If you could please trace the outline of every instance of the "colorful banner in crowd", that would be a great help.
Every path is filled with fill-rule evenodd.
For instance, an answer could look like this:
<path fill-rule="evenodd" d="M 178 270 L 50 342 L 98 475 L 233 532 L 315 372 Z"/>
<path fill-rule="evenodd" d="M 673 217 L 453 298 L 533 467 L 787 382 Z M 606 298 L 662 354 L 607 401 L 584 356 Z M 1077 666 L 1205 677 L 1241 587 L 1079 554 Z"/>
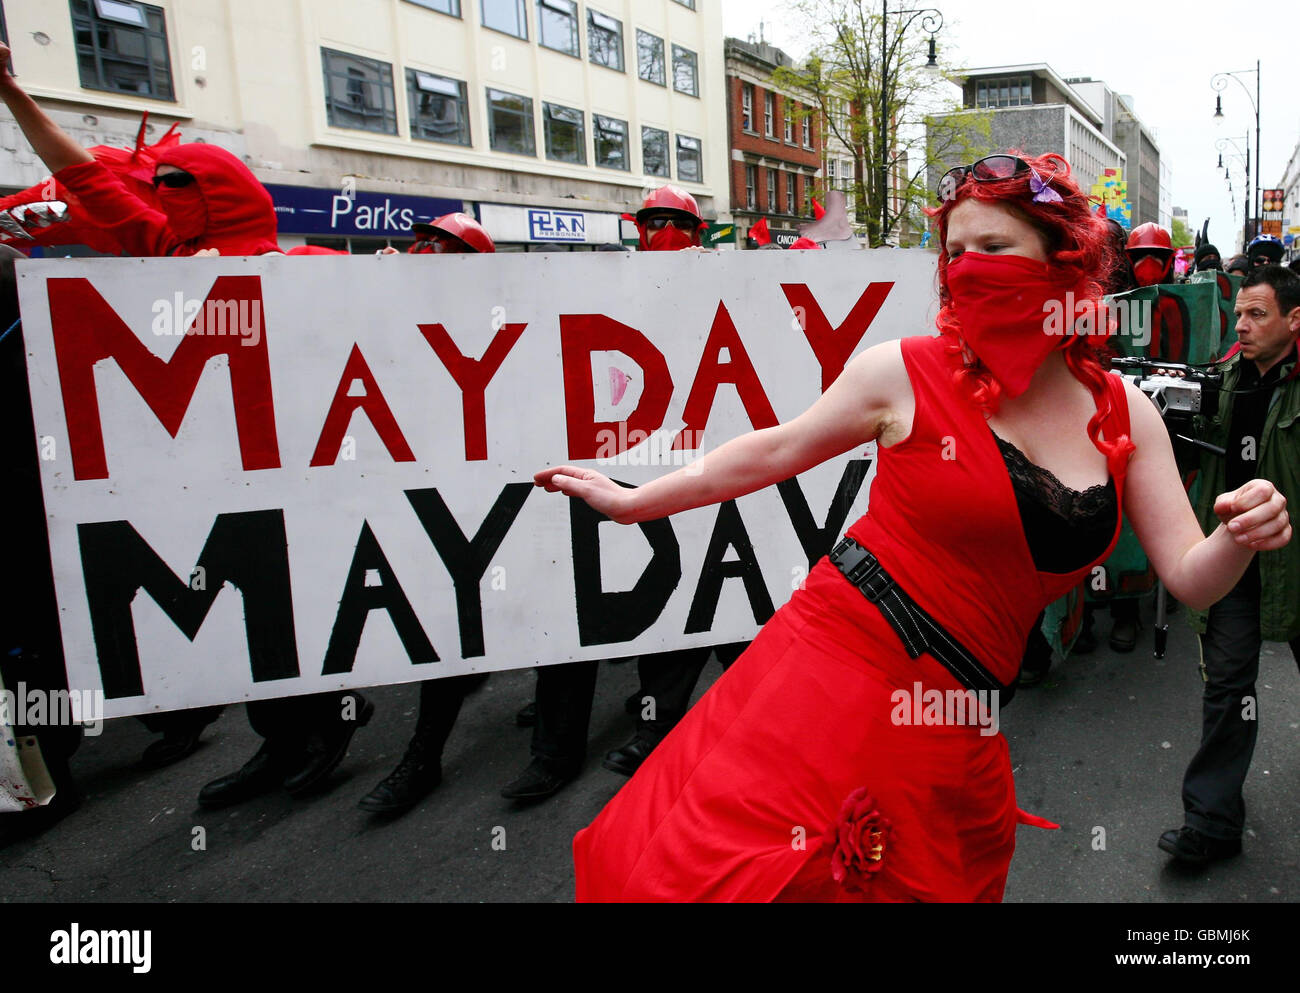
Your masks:
<path fill-rule="evenodd" d="M 533 487 L 534 471 L 575 462 L 635 486 L 683 465 L 736 435 L 793 418 L 815 401 L 852 355 L 877 342 L 933 329 L 935 258 L 926 252 L 842 253 L 523 254 L 490 256 L 51 260 L 20 264 L 18 272 L 52 556 L 71 688 L 104 691 L 108 717 L 749 639 L 865 507 L 876 453 L 869 445 L 765 491 L 636 527 L 607 523 L 582 503 Z"/>

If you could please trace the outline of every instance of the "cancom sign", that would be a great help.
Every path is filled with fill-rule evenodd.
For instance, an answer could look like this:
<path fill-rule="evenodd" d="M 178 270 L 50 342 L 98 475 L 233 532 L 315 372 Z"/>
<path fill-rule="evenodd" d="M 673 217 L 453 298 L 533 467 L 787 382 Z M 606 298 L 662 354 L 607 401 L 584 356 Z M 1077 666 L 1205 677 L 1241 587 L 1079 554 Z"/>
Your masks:
<path fill-rule="evenodd" d="M 531 484 L 534 471 L 559 462 L 587 463 L 631 485 L 645 482 L 740 433 L 794 417 L 815 400 L 855 352 L 885 338 L 924 331 L 931 322 L 932 256 L 906 252 L 788 254 L 722 253 L 46 261 L 20 264 L 20 286 L 49 532 L 71 687 L 105 692 L 105 717 L 740 640 L 751 637 L 864 506 L 875 452 L 861 450 L 737 501 L 627 528 L 604 522 L 583 503 L 545 494 Z M 202 301 L 188 334 L 155 334 L 156 301 Z M 197 324 L 210 311 L 243 318 Z"/>

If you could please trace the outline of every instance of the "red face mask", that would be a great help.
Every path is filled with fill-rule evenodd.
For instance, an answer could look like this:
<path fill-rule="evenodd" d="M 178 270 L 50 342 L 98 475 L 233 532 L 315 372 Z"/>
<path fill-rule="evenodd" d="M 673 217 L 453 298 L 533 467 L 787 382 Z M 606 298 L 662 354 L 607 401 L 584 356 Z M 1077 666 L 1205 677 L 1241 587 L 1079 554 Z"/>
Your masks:
<path fill-rule="evenodd" d="M 1167 275 L 1172 259 L 1164 261 L 1154 256 L 1148 256 L 1141 259 L 1133 266 L 1135 279 L 1139 286 L 1150 286 L 1159 284 Z"/>
<path fill-rule="evenodd" d="M 159 207 L 168 217 L 168 225 L 178 238 L 185 241 L 197 238 L 205 233 L 208 225 L 208 213 L 204 198 L 197 183 L 193 182 L 183 187 L 177 188 L 159 187 L 158 192 Z"/>
<path fill-rule="evenodd" d="M 677 251 L 695 246 L 694 234 L 679 229 L 670 224 L 658 231 L 649 232 L 648 245 L 650 251 Z"/>
<path fill-rule="evenodd" d="M 1010 398 L 1025 392 L 1034 374 L 1049 354 L 1069 341 L 1069 337 L 1051 333 L 1051 315 L 1056 311 L 1049 301 L 1059 301 L 1063 309 L 1067 285 L 1053 277 L 1046 263 L 1020 256 L 983 254 L 967 251 L 949 263 L 946 272 L 948 290 L 964 339 Z"/>

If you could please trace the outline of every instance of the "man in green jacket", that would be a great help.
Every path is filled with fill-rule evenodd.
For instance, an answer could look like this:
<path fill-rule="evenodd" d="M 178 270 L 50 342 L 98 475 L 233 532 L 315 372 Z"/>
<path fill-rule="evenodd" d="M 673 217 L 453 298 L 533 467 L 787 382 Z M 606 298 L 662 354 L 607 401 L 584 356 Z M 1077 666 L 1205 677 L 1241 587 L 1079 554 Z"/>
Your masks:
<path fill-rule="evenodd" d="M 1200 634 L 1204 684 L 1202 741 L 1186 772 L 1183 787 L 1185 826 L 1162 834 L 1158 846 L 1182 861 L 1201 864 L 1240 853 L 1245 811 L 1242 790 L 1257 739 L 1257 681 L 1261 640 L 1287 641 L 1300 663 L 1300 540 L 1278 549 L 1258 553 L 1238 585 L 1209 611 L 1191 614 L 1193 626 Z M 1223 386 L 1217 416 L 1202 425 L 1201 438 L 1226 450 L 1226 456 L 1203 456 L 1197 516 L 1207 535 L 1221 523 L 1215 512 L 1215 495 L 1231 491 L 1258 477 L 1274 482 L 1292 508 L 1300 506 L 1300 367 L 1297 363 L 1297 337 L 1300 332 L 1300 277 L 1279 265 L 1254 268 L 1244 280 L 1235 302 L 1238 343 L 1225 357 Z"/>

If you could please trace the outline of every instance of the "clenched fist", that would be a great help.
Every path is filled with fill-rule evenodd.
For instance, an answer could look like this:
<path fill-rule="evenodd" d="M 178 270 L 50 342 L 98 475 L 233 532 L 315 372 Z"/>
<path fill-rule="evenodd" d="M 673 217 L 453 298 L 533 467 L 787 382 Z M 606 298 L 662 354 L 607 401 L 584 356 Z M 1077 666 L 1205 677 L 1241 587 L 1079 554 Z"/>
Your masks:
<path fill-rule="evenodd" d="M 1276 550 L 1288 544 L 1293 534 L 1286 508 L 1286 499 L 1271 482 L 1263 479 L 1254 479 L 1232 492 L 1218 495 L 1214 509 L 1219 519 L 1228 529 L 1238 543 L 1257 551 Z"/>

